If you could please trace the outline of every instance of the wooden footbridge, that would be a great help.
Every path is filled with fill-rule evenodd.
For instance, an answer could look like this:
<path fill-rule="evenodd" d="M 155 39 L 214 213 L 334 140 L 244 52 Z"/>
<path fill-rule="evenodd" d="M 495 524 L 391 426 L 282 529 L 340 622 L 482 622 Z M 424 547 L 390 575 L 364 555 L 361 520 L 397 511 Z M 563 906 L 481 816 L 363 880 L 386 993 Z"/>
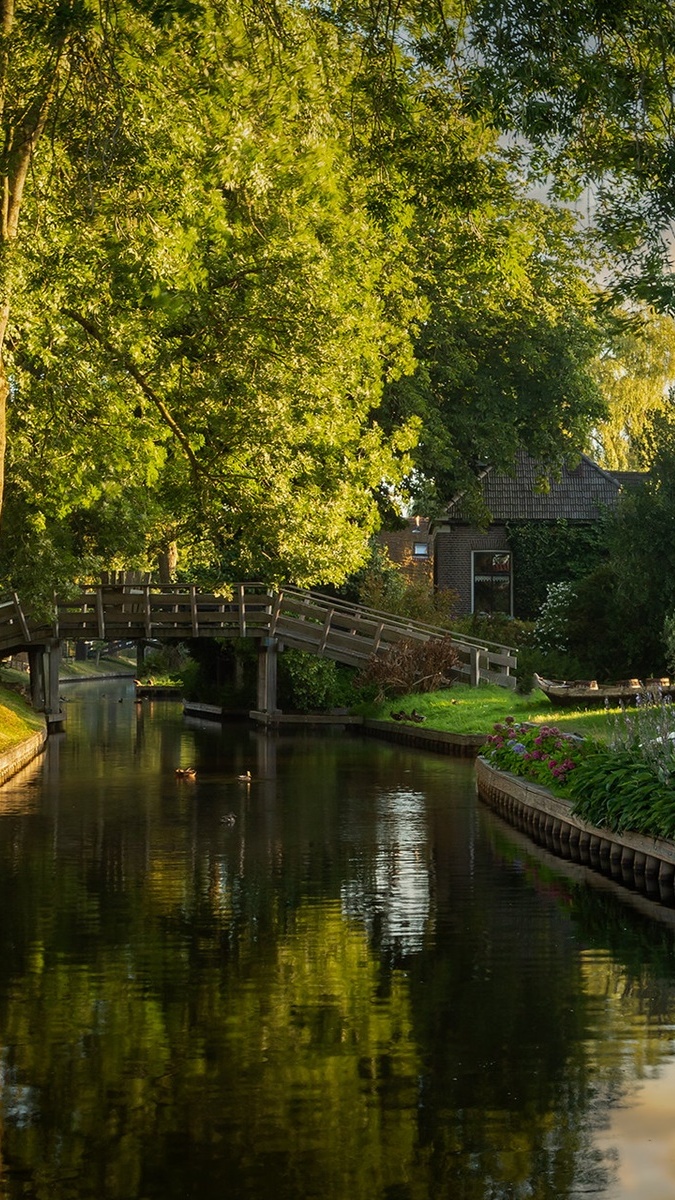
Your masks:
<path fill-rule="evenodd" d="M 108 584 L 83 589 L 71 599 L 55 599 L 51 613 L 35 619 L 24 610 L 16 593 L 0 603 L 0 657 L 22 650 L 28 651 L 33 703 L 46 712 L 49 727 L 58 727 L 62 722 L 57 684 L 62 641 L 68 640 L 184 641 L 191 638 L 256 638 L 259 644 L 258 709 L 265 714 L 276 711 L 276 666 L 278 649 L 292 647 L 355 667 L 363 666 L 372 655 L 381 655 L 402 639 L 430 640 L 448 637 L 449 630 L 289 586 L 275 589 L 260 583 L 237 583 L 213 592 L 194 585 Z M 511 648 L 452 633 L 460 661 L 456 673 L 473 685 L 483 680 L 514 689 L 517 658 Z"/>

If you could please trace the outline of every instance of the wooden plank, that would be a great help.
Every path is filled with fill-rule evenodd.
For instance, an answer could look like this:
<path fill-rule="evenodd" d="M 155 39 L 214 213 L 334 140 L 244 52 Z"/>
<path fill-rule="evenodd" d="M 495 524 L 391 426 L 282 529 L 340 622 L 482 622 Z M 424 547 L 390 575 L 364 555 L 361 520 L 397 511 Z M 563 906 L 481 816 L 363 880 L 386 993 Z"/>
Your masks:
<path fill-rule="evenodd" d="M 323 655 L 327 642 L 331 627 L 331 621 L 333 614 L 333 609 L 329 609 L 325 616 L 323 630 L 318 650 L 319 656 Z"/>
<path fill-rule="evenodd" d="M 246 601 L 244 587 L 242 584 L 237 584 L 237 597 L 239 608 L 239 630 L 241 638 L 246 636 L 246 612 L 245 607 Z"/>
<path fill-rule="evenodd" d="M 480 673 L 481 680 L 499 685 L 510 690 L 515 690 L 517 683 L 517 677 L 503 672 L 490 671 L 482 667 Z"/>
<path fill-rule="evenodd" d="M 96 594 L 97 623 L 98 629 L 98 636 L 102 641 L 105 637 L 105 621 L 102 589 L 98 587 Z"/>
<path fill-rule="evenodd" d="M 31 640 L 31 635 L 17 593 L 13 591 L 14 604 L 23 636 L 28 644 Z"/>
<path fill-rule="evenodd" d="M 489 650 L 486 655 L 487 663 L 490 668 L 493 665 L 506 667 L 508 675 L 508 669 L 517 669 L 518 658 L 510 654 L 494 654 Z"/>
<path fill-rule="evenodd" d="M 143 589 L 144 598 L 145 620 L 145 634 L 149 640 L 152 636 L 152 619 L 150 595 L 150 588 L 146 584 Z"/>
<path fill-rule="evenodd" d="M 284 593 L 282 589 L 280 589 L 275 596 L 272 608 L 270 623 L 270 636 L 275 636 L 276 634 L 277 624 L 284 597 Z"/>

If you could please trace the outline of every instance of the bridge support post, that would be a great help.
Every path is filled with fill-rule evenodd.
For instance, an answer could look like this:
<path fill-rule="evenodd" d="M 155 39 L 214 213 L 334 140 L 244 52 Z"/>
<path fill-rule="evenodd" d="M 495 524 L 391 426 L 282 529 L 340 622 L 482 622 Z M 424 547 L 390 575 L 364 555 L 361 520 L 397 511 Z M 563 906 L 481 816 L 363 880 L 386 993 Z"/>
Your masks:
<path fill-rule="evenodd" d="M 30 646 L 28 650 L 29 673 L 30 683 L 30 701 L 33 708 L 37 711 L 44 711 L 45 703 L 44 651 L 44 646 Z"/>
<path fill-rule="evenodd" d="M 272 714 L 278 712 L 277 703 L 277 676 L 278 654 L 278 639 L 272 637 L 260 638 L 258 657 L 258 672 L 257 707 L 259 712 Z"/>
<path fill-rule="evenodd" d="M 145 640 L 143 639 L 136 642 L 136 667 L 137 677 L 140 679 L 144 672 L 145 654 L 147 644 Z"/>
<path fill-rule="evenodd" d="M 59 678 L 61 658 L 61 642 L 54 641 L 45 646 L 31 647 L 28 652 L 29 659 L 31 703 L 36 710 L 44 712 L 46 720 L 48 733 L 57 732 L 63 728 L 64 718 L 61 708 L 59 693 Z"/>

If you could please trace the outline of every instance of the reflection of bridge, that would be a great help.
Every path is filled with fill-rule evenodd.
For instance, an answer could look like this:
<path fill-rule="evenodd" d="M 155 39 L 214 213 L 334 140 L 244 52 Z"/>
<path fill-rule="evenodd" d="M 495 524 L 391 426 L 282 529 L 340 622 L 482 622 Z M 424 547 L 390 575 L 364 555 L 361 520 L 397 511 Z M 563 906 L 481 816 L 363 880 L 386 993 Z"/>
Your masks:
<path fill-rule="evenodd" d="M 23 610 L 17 594 L 0 603 L 0 656 L 26 649 L 29 655 L 32 703 L 46 712 L 48 725 L 55 727 L 61 723 L 58 678 L 62 640 L 182 641 L 192 638 L 255 638 L 259 641 L 258 708 L 265 713 L 276 709 L 276 658 L 279 647 L 292 647 L 357 667 L 404 639 L 431 640 L 448 636 L 448 630 L 290 586 L 274 589 L 259 583 L 236 583 L 218 595 L 193 585 L 103 585 L 82 590 L 74 599 L 56 601 L 48 617 L 35 619 Z M 484 680 L 514 688 L 517 660 L 511 648 L 452 634 L 460 658 L 457 673 L 472 685 Z"/>

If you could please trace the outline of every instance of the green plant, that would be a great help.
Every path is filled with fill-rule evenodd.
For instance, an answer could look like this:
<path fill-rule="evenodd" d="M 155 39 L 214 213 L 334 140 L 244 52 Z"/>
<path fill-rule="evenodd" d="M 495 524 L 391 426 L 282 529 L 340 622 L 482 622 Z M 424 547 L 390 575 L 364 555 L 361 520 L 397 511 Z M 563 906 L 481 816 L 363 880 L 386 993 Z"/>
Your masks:
<path fill-rule="evenodd" d="M 675 611 L 666 616 L 664 623 L 664 637 L 666 656 L 666 663 L 669 671 L 675 672 Z"/>
<path fill-rule="evenodd" d="M 606 554 L 604 526 L 602 522 L 577 524 L 560 519 L 549 523 L 533 522 L 511 522 L 508 526 L 509 541 L 514 554 L 514 607 L 519 614 L 533 620 L 546 600 L 547 587 L 552 583 L 576 581 L 591 572 Z"/>
<path fill-rule="evenodd" d="M 612 750 L 597 750 L 582 762 L 570 783 L 570 794 L 573 799 L 573 812 L 583 820 L 597 827 L 606 828 L 619 833 L 630 830 L 651 836 L 671 838 L 675 835 L 675 788 L 661 781 L 653 764 L 647 761 L 639 749 L 618 751 Z"/>
<path fill-rule="evenodd" d="M 352 670 L 327 659 L 319 658 L 302 651 L 288 649 L 280 656 L 278 671 L 278 701 L 281 708 L 304 712 L 351 706 L 356 697 Z"/>
<path fill-rule="evenodd" d="M 590 743 L 573 735 L 565 734 L 556 726 L 547 725 L 535 726 L 525 723 L 516 723 L 514 716 L 507 716 L 504 721 L 494 724 L 493 732 L 488 738 L 483 753 L 488 762 L 499 769 L 535 781 L 543 786 L 565 791 L 572 776 L 583 759 L 589 752 Z"/>

